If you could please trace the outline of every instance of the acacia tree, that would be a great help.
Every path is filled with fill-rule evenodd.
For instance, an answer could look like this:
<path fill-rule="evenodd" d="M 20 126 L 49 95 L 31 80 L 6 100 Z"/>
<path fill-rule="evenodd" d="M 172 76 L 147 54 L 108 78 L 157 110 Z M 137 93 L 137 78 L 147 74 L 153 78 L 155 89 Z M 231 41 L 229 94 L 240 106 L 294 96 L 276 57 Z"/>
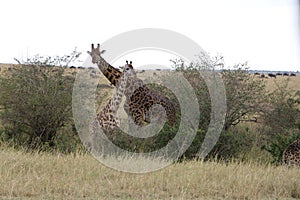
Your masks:
<path fill-rule="evenodd" d="M 174 66 L 177 71 L 182 71 L 187 79 L 193 87 L 198 98 L 201 115 L 200 128 L 207 127 L 209 122 L 211 105 L 209 93 L 207 88 L 199 73 L 199 70 L 206 70 L 219 71 L 225 85 L 227 109 L 224 129 L 227 130 L 232 126 L 236 125 L 243 121 L 257 121 L 256 116 L 264 111 L 265 101 L 266 96 L 265 93 L 265 86 L 262 80 L 256 78 L 247 72 L 247 63 L 239 64 L 233 67 L 233 69 L 222 69 L 224 65 L 224 61 L 222 56 L 217 56 L 210 60 L 206 54 L 202 54 L 198 56 L 197 60 L 187 65 L 181 60 L 172 60 Z M 216 69 L 219 65 L 222 68 Z"/>
<path fill-rule="evenodd" d="M 263 116 L 265 124 L 269 126 L 274 134 L 288 134 L 290 129 L 300 129 L 300 111 L 299 107 L 300 103 L 300 90 L 296 91 L 293 91 L 287 88 L 290 81 L 290 79 L 286 79 L 285 81 L 278 82 L 274 81 L 274 90 L 269 93 L 267 97 L 268 106 L 266 108 Z"/>
<path fill-rule="evenodd" d="M 247 151 L 251 148 L 253 141 L 243 133 L 239 132 L 235 129 L 229 131 L 229 128 L 236 125 L 244 121 L 255 121 L 256 114 L 260 114 L 262 112 L 264 105 L 263 103 L 265 98 L 264 85 L 261 79 L 255 79 L 253 75 L 249 74 L 246 67 L 246 64 L 240 64 L 231 69 L 224 70 L 224 61 L 222 56 L 217 56 L 211 59 L 204 54 L 200 54 L 196 60 L 187 65 L 183 60 L 172 60 L 175 70 L 180 71 L 184 76 L 193 88 L 196 95 L 197 95 L 200 112 L 198 131 L 193 142 L 183 156 L 186 158 L 193 158 L 198 155 L 198 151 L 203 143 L 206 133 L 211 117 L 211 97 L 206 82 L 211 86 L 210 90 L 212 90 L 220 84 L 214 84 L 215 79 L 214 78 L 218 76 L 222 78 L 226 92 L 226 110 L 225 121 L 222 133 L 219 137 L 218 141 L 208 156 L 212 158 L 230 158 L 238 155 L 243 152 Z M 208 80 L 204 81 L 201 75 L 202 71 L 210 71 L 215 72 Z"/>
<path fill-rule="evenodd" d="M 25 145 L 30 148 L 34 149 L 46 146 L 52 147 L 54 143 L 53 141 L 58 130 L 71 120 L 71 103 L 73 80 L 65 76 L 65 72 L 66 68 L 62 67 L 54 67 L 54 63 L 56 65 L 66 66 L 69 62 L 68 59 L 72 59 L 80 54 L 74 51 L 71 56 L 57 57 L 56 58 L 36 56 L 32 59 L 28 59 L 25 63 L 13 68 L 10 73 L 0 77 L 0 102 L 1 108 L 0 117 L 4 130 L 6 139 L 12 140 L 17 144 Z"/>
<path fill-rule="evenodd" d="M 264 112 L 266 96 L 265 93 L 265 86 L 262 80 L 256 78 L 247 72 L 246 63 L 237 65 L 232 69 L 222 70 L 221 74 L 226 89 L 226 93 L 227 109 L 226 118 L 224 128 L 226 130 L 233 126 L 238 124 L 243 121 L 249 121 L 256 122 L 258 115 Z"/>

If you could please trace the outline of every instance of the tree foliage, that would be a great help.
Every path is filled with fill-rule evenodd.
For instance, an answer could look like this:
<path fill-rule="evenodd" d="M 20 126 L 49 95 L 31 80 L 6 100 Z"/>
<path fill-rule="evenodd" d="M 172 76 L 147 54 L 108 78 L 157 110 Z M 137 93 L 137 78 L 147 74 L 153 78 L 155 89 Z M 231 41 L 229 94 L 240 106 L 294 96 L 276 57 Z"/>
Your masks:
<path fill-rule="evenodd" d="M 247 63 L 234 65 L 232 69 L 221 69 L 223 68 L 216 69 L 217 66 L 224 66 L 223 57 L 217 56 L 210 61 L 205 54 L 201 54 L 197 60 L 187 65 L 181 60 L 174 60 L 172 61 L 176 70 L 181 71 L 193 87 L 198 99 L 201 114 L 200 127 L 201 129 L 206 128 L 209 122 L 211 111 L 211 101 L 209 92 L 205 82 L 200 74 L 201 70 L 206 70 L 217 71 L 220 75 L 224 84 L 226 92 L 226 106 L 227 110 L 224 128 L 226 130 L 244 121 L 256 121 L 256 114 L 262 113 L 265 100 L 265 86 L 262 80 L 256 79 L 247 72 Z"/>
<path fill-rule="evenodd" d="M 300 137 L 300 131 L 299 129 L 297 130 L 286 130 L 289 132 L 285 134 L 274 134 L 270 141 L 267 145 L 262 146 L 262 150 L 263 149 L 270 153 L 273 159 L 272 162 L 273 163 L 277 165 L 282 163 L 282 156 L 284 151 L 287 147 L 290 144 Z"/>
<path fill-rule="evenodd" d="M 248 121 L 257 122 L 257 116 L 263 112 L 265 105 L 265 86 L 262 80 L 257 79 L 251 75 L 247 72 L 246 63 L 244 64 L 239 64 L 233 67 L 233 69 L 222 70 L 221 74 L 226 90 L 227 111 L 225 123 L 224 127 L 226 131 L 232 126 L 234 126 L 244 121 Z"/>
<path fill-rule="evenodd" d="M 274 82 L 275 87 L 273 91 L 268 94 L 267 103 L 268 106 L 266 107 L 263 115 L 265 124 L 269 126 L 274 134 L 284 134 L 288 133 L 288 130 L 297 128 L 300 129 L 300 91 L 292 91 L 288 89 L 288 86 L 290 79 L 286 79 L 288 80 L 282 81 L 280 83 Z"/>
<path fill-rule="evenodd" d="M 17 64 L 24 65 L 45 66 L 52 67 L 50 66 L 62 67 L 66 67 L 70 65 L 72 63 L 76 62 L 81 54 L 81 53 L 76 50 L 76 47 L 69 55 L 59 56 L 43 56 L 38 54 L 33 56 L 32 58 L 29 58 L 25 61 L 21 61 L 15 57 L 14 60 L 19 63 Z"/>
<path fill-rule="evenodd" d="M 209 154 L 209 157 L 225 159 L 224 158 L 236 157 L 238 154 L 250 149 L 253 144 L 253 140 L 248 132 L 242 133 L 237 132 L 236 129 L 229 129 L 243 122 L 255 122 L 258 115 L 262 113 L 264 107 L 265 97 L 265 86 L 262 80 L 253 78 L 255 77 L 247 71 L 247 63 L 239 64 L 231 68 L 233 69 L 223 69 L 224 65 L 224 61 L 222 56 L 217 56 L 211 59 L 206 54 L 200 54 L 196 60 L 187 65 L 183 60 L 172 60 L 175 70 L 182 72 L 184 76 L 189 82 L 193 88 L 196 95 L 197 95 L 200 113 L 199 129 L 192 144 L 185 153 L 184 157 L 188 158 L 192 158 L 197 155 L 197 153 L 201 147 L 203 141 L 211 118 L 211 97 L 206 83 L 201 75 L 202 71 L 211 71 L 221 77 L 225 87 L 226 93 L 226 106 L 227 110 L 223 130 L 219 138 L 217 143 Z M 214 86 L 212 79 L 210 85 Z"/>
<path fill-rule="evenodd" d="M 79 53 L 73 52 L 70 57 L 66 56 L 62 57 L 45 57 L 36 56 L 32 59 L 28 59 L 26 63 L 13 68 L 9 74 L 0 77 L 0 105 L 1 107 L 0 118 L 4 128 L 4 137 L 9 140 L 13 140 L 15 144 L 19 144 L 24 145 L 31 149 L 35 149 L 43 147 L 53 147 L 56 135 L 60 129 L 70 122 L 72 114 L 71 111 L 71 104 L 72 90 L 74 78 L 66 76 L 65 72 L 66 68 L 53 66 L 60 63 L 64 66 L 68 64 L 74 57 L 78 57 Z"/>

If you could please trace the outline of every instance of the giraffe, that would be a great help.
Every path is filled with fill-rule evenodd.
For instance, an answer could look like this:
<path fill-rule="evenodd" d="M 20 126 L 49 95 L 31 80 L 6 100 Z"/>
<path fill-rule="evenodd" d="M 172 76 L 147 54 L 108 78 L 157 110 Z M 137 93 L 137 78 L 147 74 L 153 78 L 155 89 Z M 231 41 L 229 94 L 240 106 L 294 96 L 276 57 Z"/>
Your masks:
<path fill-rule="evenodd" d="M 117 84 L 116 92 L 103 109 L 98 113 L 96 118 L 99 123 L 100 126 L 106 130 L 112 130 L 119 126 L 119 120 L 116 115 L 118 110 L 120 106 L 121 101 L 125 91 L 128 79 L 133 75 L 132 61 L 130 61 L 130 65 L 126 60 L 126 64 L 123 68 L 123 72 L 119 82 Z"/>
<path fill-rule="evenodd" d="M 95 119 L 90 123 L 89 128 L 91 150 L 95 149 L 95 143 L 97 135 L 97 129 L 100 125 L 100 128 L 105 131 L 111 131 L 119 127 L 120 123 L 117 114 L 118 109 L 119 109 L 122 98 L 124 96 L 124 92 L 126 88 L 128 78 L 132 76 L 133 76 L 132 62 L 128 63 L 126 60 L 126 64 L 123 68 L 123 72 L 121 78 L 120 76 L 120 81 L 117 85 L 116 92 L 103 109 L 97 114 Z"/>
<path fill-rule="evenodd" d="M 300 138 L 294 141 L 294 142 L 287 146 L 283 153 L 282 160 L 283 164 L 290 166 L 300 166 Z"/>
<path fill-rule="evenodd" d="M 125 102 L 124 109 L 128 116 L 131 116 L 137 125 L 142 126 L 144 122 L 149 123 L 151 114 L 153 114 L 159 117 L 159 113 L 161 113 L 161 109 L 155 105 L 159 105 L 163 106 L 166 111 L 167 116 L 169 124 L 173 125 L 175 121 L 175 109 L 173 105 L 169 99 L 148 88 L 141 79 L 137 78 L 136 74 L 137 73 L 133 72 L 134 77 L 131 77 L 127 82 L 125 93 L 126 100 Z M 108 63 L 101 57 L 100 47 L 99 43 L 95 49 L 93 43 L 91 46 L 91 52 L 88 51 L 88 53 L 92 58 L 92 63 L 97 64 L 100 70 L 113 85 L 117 84 L 122 74 L 122 72 L 112 66 Z M 129 66 L 133 69 L 131 62 Z M 150 109 L 154 105 L 154 109 Z"/>

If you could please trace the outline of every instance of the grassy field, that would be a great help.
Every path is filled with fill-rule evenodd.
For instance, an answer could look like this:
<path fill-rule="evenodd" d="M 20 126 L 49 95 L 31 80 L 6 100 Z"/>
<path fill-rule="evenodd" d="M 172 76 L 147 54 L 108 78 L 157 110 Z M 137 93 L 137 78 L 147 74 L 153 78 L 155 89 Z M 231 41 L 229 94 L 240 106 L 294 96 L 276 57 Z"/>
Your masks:
<path fill-rule="evenodd" d="M 133 174 L 120 172 L 109 168 L 103 165 L 87 153 L 81 154 L 72 154 L 66 155 L 58 153 L 35 152 L 31 153 L 27 153 L 23 150 L 17 150 L 4 146 L 0 146 L 0 199 L 94 199 L 294 199 L 300 199 L 300 168 L 289 168 L 282 166 L 274 166 L 267 164 L 260 164 L 254 161 L 241 162 L 233 161 L 229 163 L 212 161 L 208 162 L 194 161 L 184 162 L 175 164 L 155 172 L 143 174 Z M 268 90 L 273 90 L 276 84 L 282 84 L 288 77 L 279 77 L 275 79 L 273 78 L 264 79 Z M 300 76 L 295 77 L 290 77 L 289 90 L 300 90 Z M 113 89 L 109 86 L 109 82 L 100 73 L 100 87 L 109 93 Z M 124 162 L 130 162 L 137 166 L 144 164 L 148 160 L 125 160 Z M 9 66 L 5 65 L 0 72 L 9 72 Z M 71 74 L 77 70 L 70 70 Z"/>
<path fill-rule="evenodd" d="M 266 85 L 266 89 L 269 91 L 275 90 L 273 89 L 277 87 L 275 86 L 278 85 L 282 84 L 286 81 L 288 80 L 288 84 L 287 89 L 290 90 L 300 90 L 300 76 L 292 77 L 281 76 L 277 76 L 277 78 L 272 78 L 264 79 L 264 81 Z"/>
<path fill-rule="evenodd" d="M 80 154 L 64 155 L 56 153 L 27 153 L 7 148 L 2 148 L 0 152 L 0 198 L 6 199 L 18 197 L 24 199 L 113 199 L 219 199 L 269 199 L 300 198 L 300 177 L 299 168 L 288 168 L 281 166 L 261 165 L 249 162 L 247 163 L 237 163 L 239 162 L 224 163 L 193 161 L 174 164 L 161 170 L 155 172 L 144 174 L 132 174 L 119 172 L 106 167 L 101 164 L 88 154 Z"/>

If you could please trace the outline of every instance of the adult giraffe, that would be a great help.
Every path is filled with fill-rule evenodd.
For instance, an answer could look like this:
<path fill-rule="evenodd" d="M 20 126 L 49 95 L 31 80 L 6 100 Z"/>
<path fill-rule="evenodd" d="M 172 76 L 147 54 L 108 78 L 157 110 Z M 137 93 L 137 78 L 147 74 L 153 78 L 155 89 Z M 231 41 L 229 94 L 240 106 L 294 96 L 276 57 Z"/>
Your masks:
<path fill-rule="evenodd" d="M 127 82 L 130 78 L 131 77 L 135 75 L 131 63 L 129 64 L 126 60 L 126 64 L 123 68 L 123 72 L 121 77 L 118 83 L 116 88 L 116 92 L 103 109 L 98 113 L 97 114 L 95 119 L 90 123 L 89 128 L 89 133 L 91 136 L 91 144 L 93 148 L 94 146 L 95 148 L 94 143 L 96 140 L 97 133 L 97 129 L 99 126 L 105 131 L 110 131 L 115 129 L 119 127 L 120 123 L 120 122 L 117 116 L 117 112 L 120 106 L 121 102 L 126 90 Z"/>

